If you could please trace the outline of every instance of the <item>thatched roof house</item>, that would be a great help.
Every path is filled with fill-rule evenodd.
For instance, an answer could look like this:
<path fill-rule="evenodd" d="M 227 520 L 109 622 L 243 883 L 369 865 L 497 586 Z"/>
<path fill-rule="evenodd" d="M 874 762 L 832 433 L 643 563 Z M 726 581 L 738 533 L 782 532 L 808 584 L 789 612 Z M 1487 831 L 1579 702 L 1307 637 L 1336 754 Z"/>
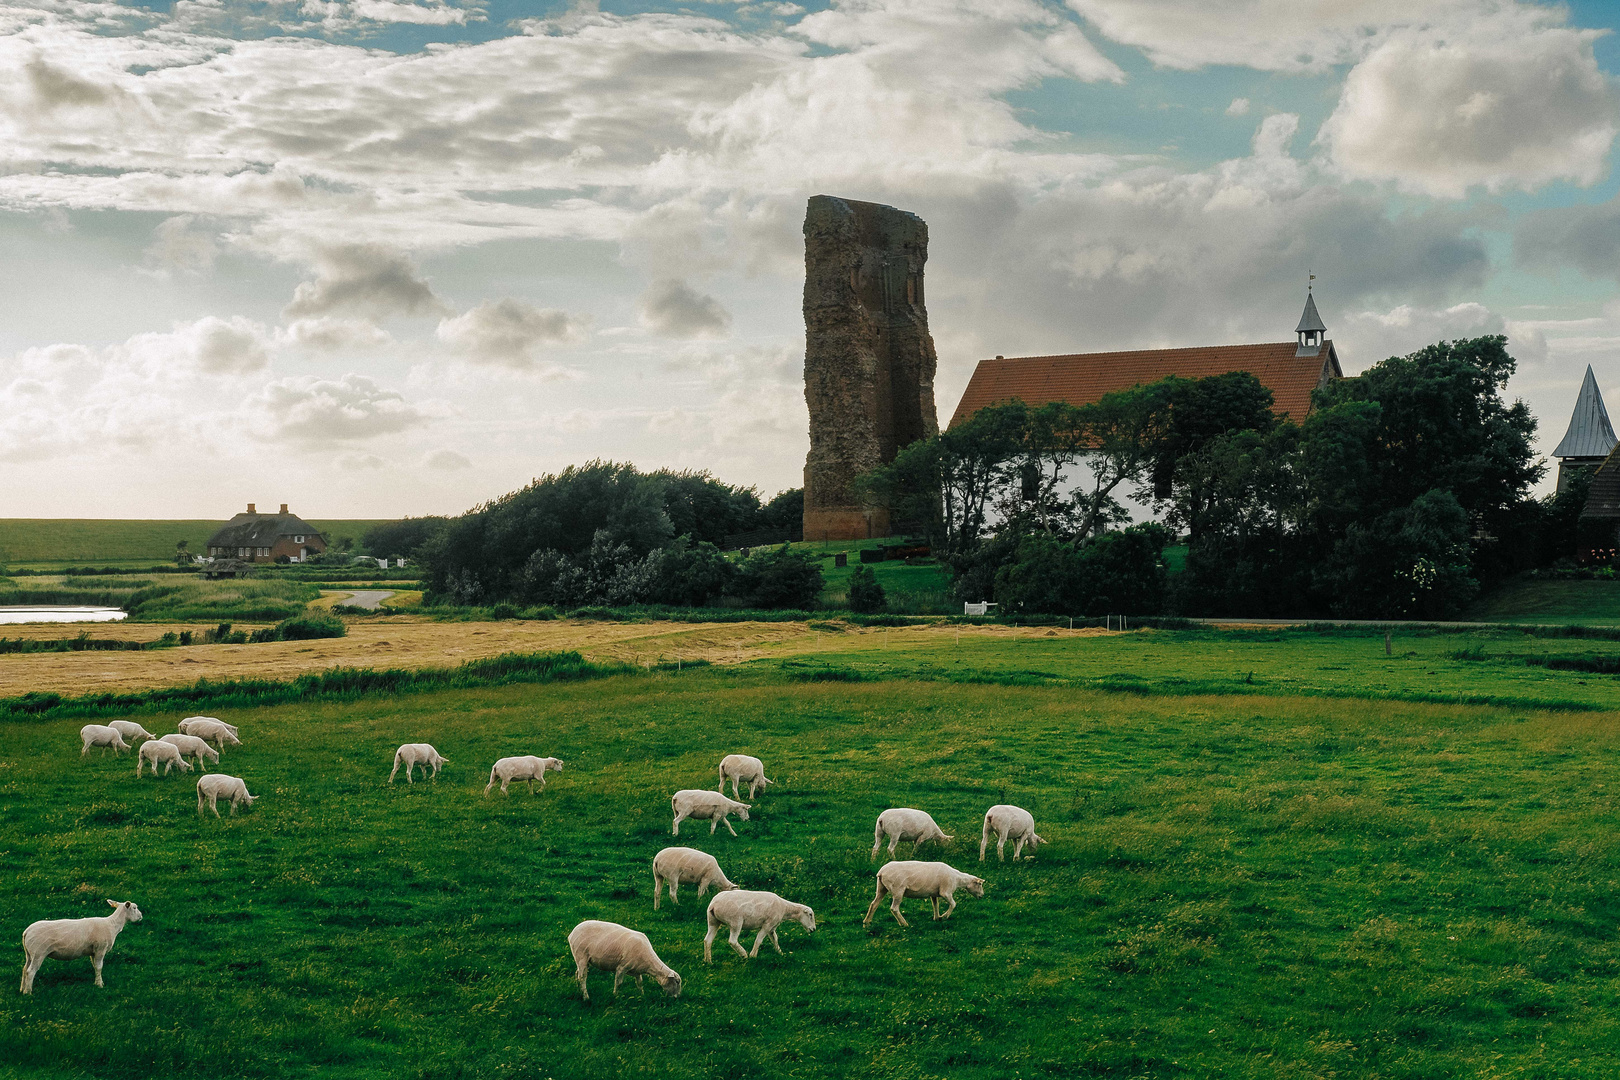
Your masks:
<path fill-rule="evenodd" d="M 254 503 L 249 503 L 245 513 L 239 513 L 212 535 L 207 544 L 207 554 L 213 558 L 232 558 L 257 563 L 271 563 L 284 556 L 290 561 L 300 562 L 327 549 L 326 540 L 314 527 L 288 511 L 288 504 L 281 504 L 280 512 L 275 514 L 259 514 Z"/>

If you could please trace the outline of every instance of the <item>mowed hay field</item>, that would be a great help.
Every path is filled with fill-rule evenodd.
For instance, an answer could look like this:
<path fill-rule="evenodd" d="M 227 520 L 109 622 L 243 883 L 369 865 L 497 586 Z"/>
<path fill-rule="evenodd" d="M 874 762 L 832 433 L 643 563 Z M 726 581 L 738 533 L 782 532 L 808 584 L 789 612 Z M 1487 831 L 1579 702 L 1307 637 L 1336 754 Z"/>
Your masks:
<path fill-rule="evenodd" d="M 79 758 L 76 720 L 0 723 L 0 923 L 14 935 L 35 918 L 102 914 L 106 897 L 136 900 L 147 917 L 124 930 L 95 990 L 88 961 L 45 963 L 32 998 L 0 993 L 0 1073 L 17 1076 L 650 1077 L 1613 1077 L 1620 1068 L 1620 909 L 1615 714 L 1288 696 L 1174 696 L 868 676 L 865 682 L 805 681 L 776 662 L 219 713 L 244 735 L 221 764 L 263 799 L 236 819 L 196 816 L 193 776 L 135 780 L 131 758 Z M 884 911 L 863 930 L 873 879 L 871 823 L 889 805 L 928 809 L 956 841 L 921 853 L 975 872 L 982 810 L 1002 800 L 1030 808 L 1048 844 L 1025 863 L 983 863 L 989 891 L 938 924 L 912 899 L 905 930 Z M 783 956 L 701 958 L 703 901 L 651 909 L 650 859 L 671 842 L 713 851 L 732 880 L 814 905 L 821 930 L 782 926 Z M 564 938 L 585 917 L 639 928 L 686 981 L 679 1000 L 592 975 L 593 1004 L 580 1001 Z M 713 786 L 717 759 L 733 750 L 759 754 L 776 782 L 735 838 L 692 821 L 672 840 L 668 798 L 676 788 Z M 567 762 L 542 794 L 481 795 L 493 759 L 513 753 L 555 754 Z M 385 784 L 395 746 L 429 740 L 451 761 L 437 783 Z"/>

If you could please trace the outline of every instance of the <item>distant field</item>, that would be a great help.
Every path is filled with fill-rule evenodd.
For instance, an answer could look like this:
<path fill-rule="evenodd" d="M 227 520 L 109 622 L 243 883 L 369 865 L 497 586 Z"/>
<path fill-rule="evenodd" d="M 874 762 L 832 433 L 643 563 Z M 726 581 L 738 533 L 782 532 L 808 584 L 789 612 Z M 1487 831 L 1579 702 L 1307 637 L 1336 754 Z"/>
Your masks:
<path fill-rule="evenodd" d="M 1503 622 L 1530 622 L 1599 625 L 1620 623 L 1620 581 L 1581 580 L 1559 581 L 1513 579 L 1479 599 L 1462 616 L 1465 620 Z"/>
<path fill-rule="evenodd" d="M 1620 814 L 1615 714 L 1304 697 L 1279 692 L 1274 662 L 1267 696 L 1117 693 L 1060 684 L 1015 686 L 903 677 L 934 665 L 916 649 L 866 633 L 826 656 L 869 682 L 809 681 L 779 661 L 592 680 L 219 711 L 244 737 L 219 763 L 263 799 L 238 818 L 197 817 L 193 776 L 135 780 L 129 758 L 79 758 L 76 720 L 0 723 L 0 926 L 14 937 L 32 919 L 100 914 L 105 897 L 136 900 L 147 917 L 121 935 L 96 990 L 86 961 L 46 963 L 32 997 L 0 992 L 0 1075 L 54 1080 L 303 1076 L 443 1080 L 603 1077 L 993 1078 L 1030 1077 L 1537 1077 L 1606 1080 L 1620 1073 L 1620 861 L 1612 840 Z M 1299 665 L 1312 639 L 1145 635 L 975 642 L 979 673 L 1039 680 L 1042 672 L 1240 672 L 1275 651 Z M 702 962 L 705 903 L 690 890 L 653 912 L 649 860 L 672 842 L 713 852 L 734 881 L 814 905 L 820 929 L 781 928 L 782 948 L 744 962 L 719 941 L 712 966 Z M 868 857 L 873 818 L 891 804 L 927 808 L 956 840 L 919 853 L 986 876 L 989 889 L 937 924 L 919 899 L 906 902 L 909 930 L 884 911 L 863 929 L 875 865 Z M 611 919 L 641 929 L 686 982 L 678 1000 L 592 974 L 592 1005 L 580 1001 L 564 937 L 581 918 Z M 735 837 L 690 821 L 670 837 L 669 793 L 713 784 L 715 761 L 731 750 L 758 753 L 776 782 Z M 997 801 L 1029 807 L 1047 844 L 1027 863 L 977 862 L 979 816 Z M 541 794 L 481 795 L 495 757 L 554 753 L 567 763 Z M 1382 638 L 1322 640 L 1318 664 L 1405 668 L 1420 683 L 1439 655 L 1382 658 Z M 436 784 L 385 784 L 395 745 L 430 740 L 451 760 Z M 1471 661 L 1477 690 L 1511 669 Z"/>
<path fill-rule="evenodd" d="M 102 565 L 162 563 L 173 559 L 177 542 L 184 539 L 193 554 L 205 554 L 207 538 L 226 520 L 28 519 L 0 519 L 0 565 L 19 567 L 53 564 L 64 565 Z M 374 520 L 309 520 L 310 525 L 334 538 L 350 536 L 357 542 L 367 529 L 385 522 Z"/>

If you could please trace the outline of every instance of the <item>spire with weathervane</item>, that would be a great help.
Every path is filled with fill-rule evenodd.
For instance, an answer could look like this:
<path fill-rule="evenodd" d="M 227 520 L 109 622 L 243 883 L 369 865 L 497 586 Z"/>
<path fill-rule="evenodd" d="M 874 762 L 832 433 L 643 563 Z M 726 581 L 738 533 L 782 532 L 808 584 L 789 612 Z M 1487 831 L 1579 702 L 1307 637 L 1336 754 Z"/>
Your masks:
<path fill-rule="evenodd" d="M 1321 318 L 1314 303 L 1313 286 L 1315 275 L 1309 275 L 1307 298 L 1300 322 L 1296 328 L 1299 344 L 1295 355 L 1300 357 L 1311 356 L 1319 354 L 1324 343 L 1326 327 Z"/>
<path fill-rule="evenodd" d="M 1557 489 L 1563 490 L 1571 476 L 1583 469 L 1593 468 L 1602 463 L 1615 447 L 1618 441 L 1605 407 L 1592 367 L 1588 364 L 1566 434 L 1551 455 L 1560 459 Z"/>

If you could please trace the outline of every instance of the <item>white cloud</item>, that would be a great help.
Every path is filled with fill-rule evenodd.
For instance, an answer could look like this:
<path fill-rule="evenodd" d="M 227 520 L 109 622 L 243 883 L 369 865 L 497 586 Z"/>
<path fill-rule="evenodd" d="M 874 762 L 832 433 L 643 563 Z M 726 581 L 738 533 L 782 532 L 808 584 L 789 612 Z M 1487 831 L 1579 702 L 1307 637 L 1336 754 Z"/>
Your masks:
<path fill-rule="evenodd" d="M 316 448 L 406 431 L 427 424 L 429 415 L 396 392 L 382 387 L 370 377 L 350 373 L 335 381 L 308 376 L 288 378 L 267 385 L 250 405 L 260 418 L 259 430 L 264 438 L 310 448 Z"/>
<path fill-rule="evenodd" d="M 505 298 L 498 301 L 485 301 L 461 315 L 442 320 L 437 329 L 437 337 L 455 352 L 477 362 L 501 365 L 518 369 L 529 369 L 535 362 L 535 351 L 545 344 L 576 344 L 587 336 L 584 322 L 559 309 L 542 309 L 516 299 Z"/>
<path fill-rule="evenodd" d="M 240 316 L 234 316 L 227 320 L 209 316 L 169 335 L 153 335 L 131 340 L 131 346 L 144 339 L 155 343 L 166 338 L 180 346 L 180 350 L 203 372 L 221 374 L 247 374 L 268 368 L 270 361 L 266 346 L 266 331 L 262 325 Z"/>
<path fill-rule="evenodd" d="M 1111 40 L 1142 49 L 1155 64 L 1168 68 L 1193 69 L 1209 65 L 1234 65 L 1274 71 L 1318 71 L 1360 58 L 1393 27 L 1444 20 L 1467 20 L 1500 5 L 1494 0 L 1429 0 L 1417 5 L 1408 0 L 1338 0 L 1312 3 L 1288 0 L 1067 0 L 1068 5 Z"/>
<path fill-rule="evenodd" d="M 1250 98 L 1242 97 L 1238 97 L 1233 99 L 1226 109 L 1225 114 L 1229 116 L 1243 116 L 1249 113 L 1251 106 Z"/>
<path fill-rule="evenodd" d="M 473 465 L 467 457 L 455 451 L 448 449 L 439 449 L 428 454 L 423 461 L 424 466 L 431 469 L 443 471 L 456 471 L 469 468 Z"/>
<path fill-rule="evenodd" d="M 297 319 L 326 315 L 338 311 L 358 312 L 376 316 L 392 314 L 436 314 L 447 309 L 405 254 L 382 245 L 372 244 L 350 244 L 324 248 L 316 253 L 317 280 L 298 284 L 292 301 L 283 311 L 287 317 Z"/>
<path fill-rule="evenodd" d="M 385 459 L 375 454 L 367 453 L 351 453 L 338 456 L 337 462 L 340 468 L 346 471 L 356 472 L 380 470 L 387 467 L 388 463 Z"/>
<path fill-rule="evenodd" d="M 482 20 L 482 13 L 454 7 L 441 3 L 420 4 L 391 2 L 391 0 L 358 0 L 350 6 L 352 13 L 358 18 L 387 23 L 407 23 L 431 25 L 466 24 L 470 13 L 475 20 Z"/>
<path fill-rule="evenodd" d="M 1509 348 L 1520 361 L 1535 363 L 1545 360 L 1547 353 L 1546 337 L 1538 330 L 1529 326 L 1510 322 L 1479 302 L 1466 302 L 1443 308 L 1429 308 L 1403 304 L 1385 311 L 1364 310 L 1339 317 L 1329 332 L 1342 356 L 1353 356 L 1356 362 L 1346 374 L 1353 374 L 1387 357 L 1405 355 L 1441 340 L 1458 340 L 1498 334 L 1509 335 Z"/>
<path fill-rule="evenodd" d="M 315 318 L 295 320 L 277 332 L 277 338 L 289 343 L 320 351 L 371 350 L 394 344 L 392 336 L 374 323 L 365 319 L 346 319 L 322 316 Z"/>
<path fill-rule="evenodd" d="M 1405 190 L 1458 199 L 1478 184 L 1493 192 L 1511 189 L 1530 190 L 1557 179 L 1588 186 L 1602 177 L 1616 132 L 1616 102 L 1607 77 L 1599 69 L 1591 48 L 1597 32 L 1551 25 L 1548 13 L 1513 11 L 1480 23 L 1468 31 L 1403 30 L 1390 36 L 1348 74 L 1337 107 L 1318 135 L 1336 166 L 1351 178 L 1394 181 Z"/>
<path fill-rule="evenodd" d="M 153 241 L 146 249 L 146 259 L 160 271 L 178 271 L 192 273 L 200 273 L 211 269 L 218 253 L 212 234 L 193 227 L 198 219 L 194 215 L 185 214 L 167 218 L 153 230 Z"/>
<path fill-rule="evenodd" d="M 638 306 L 642 324 L 659 335 L 681 339 L 725 337 L 731 325 L 731 315 L 715 297 L 696 291 L 680 279 L 663 279 L 652 284 L 643 295 Z"/>

